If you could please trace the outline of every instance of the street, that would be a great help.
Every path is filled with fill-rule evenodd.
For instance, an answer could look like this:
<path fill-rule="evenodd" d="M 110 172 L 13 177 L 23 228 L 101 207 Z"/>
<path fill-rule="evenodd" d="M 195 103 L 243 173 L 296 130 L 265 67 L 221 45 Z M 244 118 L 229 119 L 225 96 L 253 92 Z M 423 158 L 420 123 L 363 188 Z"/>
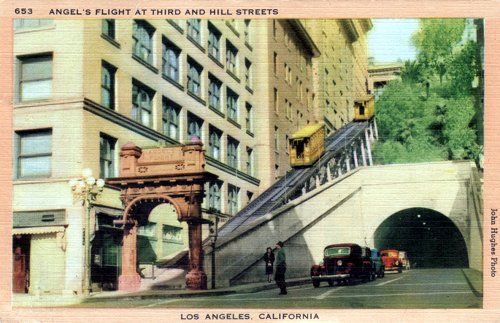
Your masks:
<path fill-rule="evenodd" d="M 252 293 L 239 293 L 222 296 L 212 296 L 181 298 L 122 300 L 116 300 L 90 304 L 81 304 L 82 307 L 119 307 L 152 308 L 313 308 L 384 308 L 388 309 L 409 308 L 482 308 L 482 297 L 476 296 L 464 276 L 461 269 L 417 269 L 399 273 L 387 273 L 384 278 L 367 283 L 359 282 L 349 286 L 337 285 L 329 287 L 327 283 L 322 283 L 319 288 L 315 288 L 310 284 L 288 287 L 288 295 L 278 295 L 279 289 L 275 288 Z"/>

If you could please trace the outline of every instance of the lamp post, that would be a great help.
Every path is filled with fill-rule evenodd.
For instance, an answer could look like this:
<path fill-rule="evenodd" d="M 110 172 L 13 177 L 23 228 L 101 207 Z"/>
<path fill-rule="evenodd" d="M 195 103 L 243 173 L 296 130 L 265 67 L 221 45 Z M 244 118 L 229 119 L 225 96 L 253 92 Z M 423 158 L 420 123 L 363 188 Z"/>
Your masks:
<path fill-rule="evenodd" d="M 85 216 L 84 239 L 84 278 L 83 287 L 84 295 L 89 296 L 91 289 L 91 277 L 90 268 L 91 264 L 90 257 L 91 250 L 90 249 L 90 215 L 92 206 L 92 202 L 96 200 L 97 196 L 101 194 L 105 183 L 103 179 L 97 179 L 92 176 L 92 171 L 89 167 L 82 170 L 82 178 L 72 179 L 69 182 L 73 195 L 76 199 L 82 201 L 82 206 L 84 206 L 86 211 Z"/>
<path fill-rule="evenodd" d="M 211 244 L 212 251 L 211 256 L 211 288 L 215 290 L 216 282 L 216 276 L 215 269 L 216 271 L 215 260 L 215 248 L 218 235 L 218 223 L 219 219 L 217 215 L 211 210 L 214 215 L 215 219 L 215 221 L 210 224 L 209 227 L 209 236 Z"/>

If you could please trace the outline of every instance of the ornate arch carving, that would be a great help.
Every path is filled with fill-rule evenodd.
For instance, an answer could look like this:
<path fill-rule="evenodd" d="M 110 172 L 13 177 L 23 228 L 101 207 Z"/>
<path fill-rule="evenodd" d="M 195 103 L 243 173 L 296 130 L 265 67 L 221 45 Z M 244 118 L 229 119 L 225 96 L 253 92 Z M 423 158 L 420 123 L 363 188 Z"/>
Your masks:
<path fill-rule="evenodd" d="M 217 177 L 205 171 L 205 159 L 200 140 L 196 140 L 187 145 L 173 147 L 149 149 L 143 149 L 130 142 L 122 147 L 120 155 L 120 177 L 107 179 L 107 183 L 120 188 L 124 211 L 122 219 L 114 222 L 124 224 L 124 238 L 122 252 L 122 274 L 119 279 L 119 289 L 132 291 L 140 288 L 140 278 L 136 269 L 137 252 L 136 248 L 137 234 L 137 226 L 148 218 L 152 210 L 161 203 L 171 203 L 177 212 L 178 220 L 188 222 L 189 228 L 190 269 L 186 277 L 186 286 L 191 289 L 206 289 L 206 276 L 203 270 L 201 260 L 201 251 L 202 224 L 211 222 L 202 218 L 201 207 L 204 196 L 204 183 Z"/>

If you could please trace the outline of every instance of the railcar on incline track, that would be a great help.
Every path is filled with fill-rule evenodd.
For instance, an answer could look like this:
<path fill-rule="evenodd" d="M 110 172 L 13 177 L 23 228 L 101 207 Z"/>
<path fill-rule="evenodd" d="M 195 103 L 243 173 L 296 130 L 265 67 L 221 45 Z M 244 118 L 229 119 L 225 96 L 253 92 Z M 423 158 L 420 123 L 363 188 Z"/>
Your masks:
<path fill-rule="evenodd" d="M 289 141 L 289 147 L 290 165 L 293 167 L 309 166 L 315 163 L 325 151 L 325 128 L 323 124 L 315 124 L 306 126 L 292 135 Z"/>

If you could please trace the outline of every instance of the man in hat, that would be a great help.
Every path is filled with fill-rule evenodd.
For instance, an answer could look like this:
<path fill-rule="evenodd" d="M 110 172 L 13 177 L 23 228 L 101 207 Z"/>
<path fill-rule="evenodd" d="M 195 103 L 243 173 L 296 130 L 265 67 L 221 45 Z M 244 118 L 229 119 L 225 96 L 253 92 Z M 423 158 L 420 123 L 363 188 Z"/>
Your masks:
<path fill-rule="evenodd" d="M 286 257 L 285 252 L 283 248 L 283 243 L 284 242 L 280 241 L 276 244 L 276 247 L 278 251 L 276 258 L 276 267 L 275 280 L 277 285 L 280 289 L 280 295 L 286 295 L 287 293 L 286 285 L 285 281 L 286 263 Z"/>

